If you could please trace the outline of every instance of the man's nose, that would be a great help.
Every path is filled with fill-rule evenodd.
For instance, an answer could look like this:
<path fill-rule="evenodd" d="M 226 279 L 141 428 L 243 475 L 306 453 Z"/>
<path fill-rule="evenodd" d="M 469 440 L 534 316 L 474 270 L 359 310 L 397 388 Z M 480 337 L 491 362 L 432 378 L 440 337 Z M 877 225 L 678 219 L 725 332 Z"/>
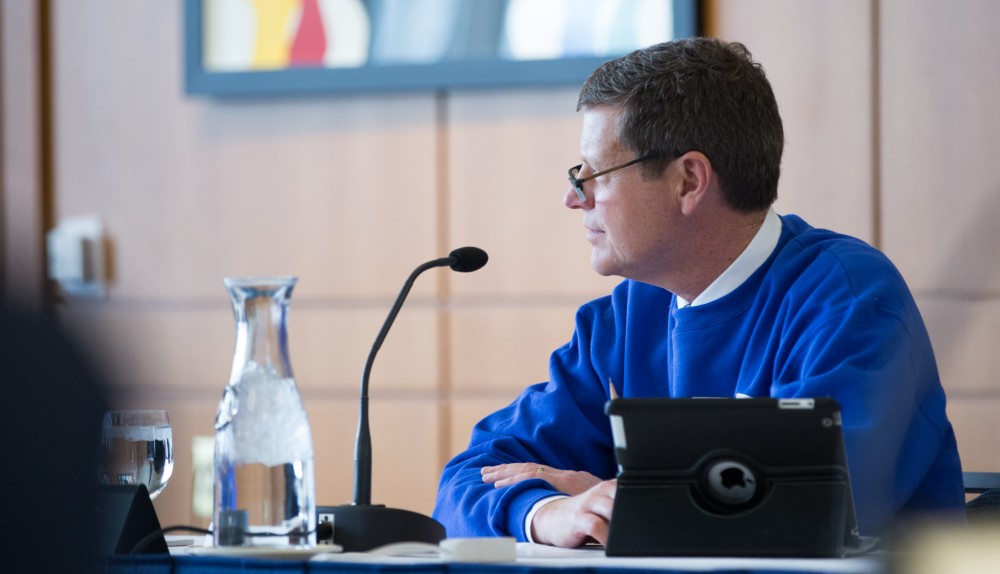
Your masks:
<path fill-rule="evenodd" d="M 570 186 L 564 197 L 564 205 L 569 208 L 574 209 L 585 209 L 593 204 L 589 196 L 586 200 L 581 200 L 579 195 L 574 187 Z"/>

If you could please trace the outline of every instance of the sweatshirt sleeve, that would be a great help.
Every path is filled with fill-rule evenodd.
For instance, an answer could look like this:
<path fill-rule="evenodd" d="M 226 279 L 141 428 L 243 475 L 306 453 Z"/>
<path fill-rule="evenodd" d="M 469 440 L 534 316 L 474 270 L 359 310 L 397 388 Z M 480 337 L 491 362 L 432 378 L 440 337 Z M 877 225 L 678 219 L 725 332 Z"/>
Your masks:
<path fill-rule="evenodd" d="M 791 345 L 787 361 L 779 362 L 771 394 L 780 397 L 831 396 L 841 404 L 848 462 L 859 525 L 863 534 L 878 534 L 898 516 L 916 512 L 961 508 L 963 499 L 960 466 L 954 434 L 945 412 L 945 395 L 939 379 L 931 344 L 919 312 L 901 279 L 891 273 L 881 281 L 868 281 L 863 288 L 849 280 L 840 283 L 851 293 L 846 295 L 830 292 L 820 285 L 809 295 L 826 303 L 816 308 L 835 308 L 835 313 L 800 314 L 784 333 Z M 834 307 L 832 301 L 848 301 Z"/>
<path fill-rule="evenodd" d="M 609 399 L 603 365 L 593 365 L 591 349 L 596 345 L 605 347 L 600 356 L 612 356 L 614 320 L 603 320 L 614 314 L 606 298 L 584 305 L 577 314 L 575 331 L 571 342 L 552 353 L 550 360 L 550 381 L 530 386 L 508 406 L 486 417 L 474 427 L 468 448 L 450 461 L 444 468 L 438 491 L 434 517 L 444 525 L 449 536 L 512 536 L 521 541 L 527 541 L 523 523 L 535 502 L 558 492 L 543 480 L 526 480 L 507 487 L 497 488 L 481 480 L 481 468 L 498 464 L 532 462 L 559 469 L 582 470 L 604 479 L 614 478 L 615 468 L 608 420 L 603 405 Z"/>

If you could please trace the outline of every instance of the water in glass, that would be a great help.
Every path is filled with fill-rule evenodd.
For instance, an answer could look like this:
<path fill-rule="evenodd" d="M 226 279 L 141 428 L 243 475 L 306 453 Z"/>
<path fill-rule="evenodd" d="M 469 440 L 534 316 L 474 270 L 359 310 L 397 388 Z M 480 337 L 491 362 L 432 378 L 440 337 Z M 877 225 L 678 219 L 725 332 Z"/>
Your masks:
<path fill-rule="evenodd" d="M 158 410 L 126 410 L 106 412 L 103 421 L 99 479 L 102 484 L 117 485 L 145 485 L 151 498 L 156 498 L 164 489 L 172 474 L 173 466 L 172 431 L 166 411 Z"/>

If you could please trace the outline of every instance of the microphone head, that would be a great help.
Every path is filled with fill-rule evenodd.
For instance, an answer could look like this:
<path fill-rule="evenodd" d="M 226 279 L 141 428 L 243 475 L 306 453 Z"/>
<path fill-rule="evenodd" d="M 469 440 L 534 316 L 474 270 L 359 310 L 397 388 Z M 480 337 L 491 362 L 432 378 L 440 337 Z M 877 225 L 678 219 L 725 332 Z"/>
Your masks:
<path fill-rule="evenodd" d="M 470 272 L 475 271 L 483 267 L 488 262 L 488 256 L 486 252 L 476 247 L 467 246 L 456 249 L 450 252 L 449 257 L 453 262 L 449 265 L 452 270 L 460 272 Z"/>

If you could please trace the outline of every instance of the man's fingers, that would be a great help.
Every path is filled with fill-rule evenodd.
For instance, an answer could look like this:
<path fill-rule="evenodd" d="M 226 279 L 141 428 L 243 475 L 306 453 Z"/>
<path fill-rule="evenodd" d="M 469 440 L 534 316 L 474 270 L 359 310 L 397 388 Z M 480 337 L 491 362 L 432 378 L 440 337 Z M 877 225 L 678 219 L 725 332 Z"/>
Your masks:
<path fill-rule="evenodd" d="M 613 510 L 616 481 L 612 480 L 603 482 L 590 488 L 582 494 L 557 500 L 540 508 L 535 515 L 531 525 L 533 539 L 539 542 L 566 547 L 575 547 L 592 540 L 606 545 L 609 530 L 608 525 Z"/>
<path fill-rule="evenodd" d="M 580 541 L 579 545 L 586 543 L 587 539 L 591 539 L 603 545 L 606 545 L 609 531 L 609 525 L 608 521 L 600 517 L 590 514 L 580 515 L 577 524 L 582 528 L 577 534 Z"/>
<path fill-rule="evenodd" d="M 496 486 L 506 486 L 524 480 L 535 478 L 547 479 L 546 473 L 550 475 L 555 471 L 549 467 L 535 463 L 508 463 L 499 465 L 484 467 L 481 470 L 482 480 L 486 483 L 492 483 Z"/>
<path fill-rule="evenodd" d="M 499 465 L 485 467 L 481 468 L 481 476 L 484 483 L 491 484 L 498 488 L 511 485 L 524 480 L 535 479 L 542 479 L 561 492 L 573 495 L 580 494 L 601 482 L 599 478 L 586 472 L 562 470 L 538 463 L 508 463 Z"/>
<path fill-rule="evenodd" d="M 605 482 L 591 490 L 588 496 L 584 497 L 583 513 L 578 516 L 577 523 L 582 529 L 579 533 L 581 539 L 590 538 L 606 546 L 609 530 L 609 526 L 614 504 L 614 489 L 609 488 L 610 482 Z"/>

